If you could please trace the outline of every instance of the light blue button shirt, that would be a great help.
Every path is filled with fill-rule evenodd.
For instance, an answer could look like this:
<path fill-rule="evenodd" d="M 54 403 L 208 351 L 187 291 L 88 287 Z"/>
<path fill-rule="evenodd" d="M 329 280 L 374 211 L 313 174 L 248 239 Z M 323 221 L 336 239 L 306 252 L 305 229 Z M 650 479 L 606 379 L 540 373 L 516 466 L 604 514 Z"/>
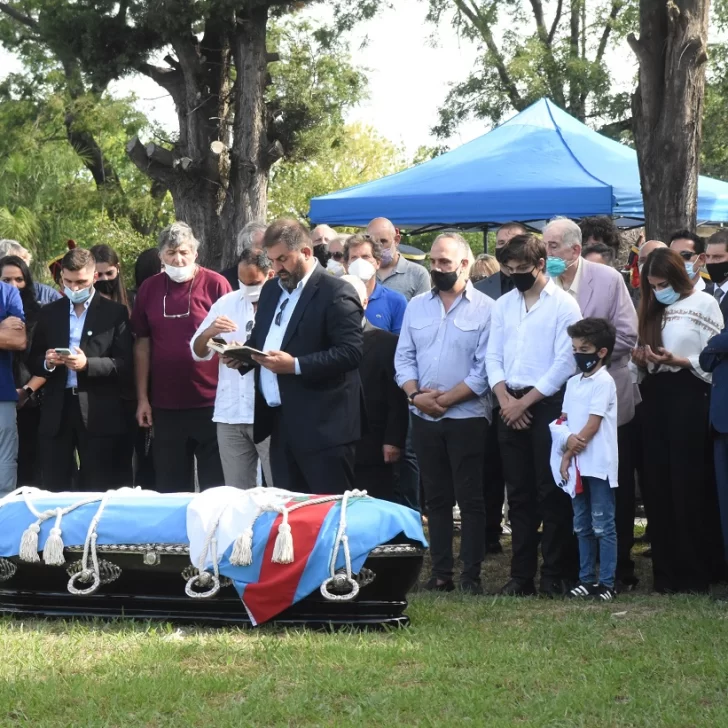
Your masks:
<path fill-rule="evenodd" d="M 294 290 L 290 292 L 278 281 L 281 292 L 270 328 L 264 344 L 263 351 L 280 351 L 288 326 L 305 286 L 319 262 L 315 260 L 315 265 L 307 275 L 302 279 Z M 271 407 L 281 406 L 281 399 L 278 381 L 278 375 L 261 366 L 260 375 L 260 390 L 267 403 Z M 295 375 L 300 375 L 300 367 L 297 359 L 295 359 Z M 280 324 L 276 324 L 276 317 L 282 309 Z"/>
<path fill-rule="evenodd" d="M 72 354 L 76 353 L 75 347 L 80 347 L 83 331 L 85 325 L 88 308 L 93 298 L 95 292 L 93 290 L 92 294 L 84 304 L 83 310 L 80 316 L 76 314 L 74 304 L 70 303 L 69 350 L 71 350 Z M 77 387 L 78 383 L 77 372 L 68 369 L 66 388 Z"/>

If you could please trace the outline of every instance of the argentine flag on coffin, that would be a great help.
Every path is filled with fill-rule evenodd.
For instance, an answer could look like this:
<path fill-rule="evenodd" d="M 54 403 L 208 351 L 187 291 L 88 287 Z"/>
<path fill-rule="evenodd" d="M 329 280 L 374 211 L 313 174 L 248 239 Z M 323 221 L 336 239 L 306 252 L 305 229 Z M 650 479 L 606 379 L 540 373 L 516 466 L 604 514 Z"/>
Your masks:
<path fill-rule="evenodd" d="M 329 577 L 330 562 L 341 517 L 341 500 L 300 507 L 290 511 L 288 519 L 293 540 L 294 560 L 289 564 L 273 563 L 272 558 L 282 514 L 265 510 L 283 506 L 290 507 L 322 496 L 295 493 L 273 488 L 257 488 L 245 490 L 229 487 L 208 489 L 195 497 L 188 507 L 187 526 L 192 564 L 198 566 L 211 529 L 219 518 L 217 533 L 217 551 L 220 574 L 232 580 L 254 624 L 265 622 L 312 593 Z M 359 572 L 371 550 L 402 533 L 426 546 L 419 513 L 403 506 L 368 497 L 350 497 L 346 512 L 347 532 L 353 573 Z M 234 566 L 229 562 L 235 541 L 252 523 L 253 527 L 252 562 L 249 566 Z M 204 565 L 207 570 L 213 570 L 212 554 L 208 552 Z M 339 550 L 336 569 L 344 567 L 343 548 Z"/>

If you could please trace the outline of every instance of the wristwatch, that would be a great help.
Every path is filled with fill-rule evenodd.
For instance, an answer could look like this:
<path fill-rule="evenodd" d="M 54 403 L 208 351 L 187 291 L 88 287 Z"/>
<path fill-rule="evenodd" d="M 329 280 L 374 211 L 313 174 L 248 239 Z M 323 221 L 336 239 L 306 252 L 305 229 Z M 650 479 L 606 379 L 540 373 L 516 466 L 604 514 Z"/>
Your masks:
<path fill-rule="evenodd" d="M 421 390 L 417 390 L 408 395 L 408 399 L 411 404 L 415 403 L 414 402 L 414 398 L 420 394 L 422 394 Z"/>

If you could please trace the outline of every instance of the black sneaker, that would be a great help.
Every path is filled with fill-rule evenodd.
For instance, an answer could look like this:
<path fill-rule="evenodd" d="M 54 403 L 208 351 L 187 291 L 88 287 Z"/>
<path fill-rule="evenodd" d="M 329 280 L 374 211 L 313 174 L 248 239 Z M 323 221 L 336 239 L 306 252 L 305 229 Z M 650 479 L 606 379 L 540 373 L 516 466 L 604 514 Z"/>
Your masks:
<path fill-rule="evenodd" d="M 499 540 L 486 544 L 486 549 L 485 547 L 486 554 L 503 554 L 503 548 Z"/>
<path fill-rule="evenodd" d="M 597 594 L 600 585 L 595 584 L 591 585 L 580 582 L 573 588 L 567 592 L 566 597 L 572 599 L 587 599 L 594 598 Z"/>
<path fill-rule="evenodd" d="M 611 587 L 601 584 L 597 584 L 599 585 L 595 585 L 595 591 L 592 597 L 598 601 L 605 601 L 603 602 L 613 601 L 616 597 L 616 591 Z"/>
<path fill-rule="evenodd" d="M 459 586 L 460 586 L 460 591 L 466 594 L 476 596 L 483 595 L 484 591 L 480 580 L 475 580 L 467 578 L 461 578 Z"/>
<path fill-rule="evenodd" d="M 455 585 L 451 579 L 443 582 L 437 579 L 439 578 L 432 576 L 423 587 L 423 590 L 427 591 L 442 592 L 451 592 L 455 590 Z"/>
<path fill-rule="evenodd" d="M 504 596 L 532 596 L 536 594 L 536 590 L 532 581 L 522 581 L 515 579 L 511 579 L 507 584 L 502 587 L 499 593 Z"/>

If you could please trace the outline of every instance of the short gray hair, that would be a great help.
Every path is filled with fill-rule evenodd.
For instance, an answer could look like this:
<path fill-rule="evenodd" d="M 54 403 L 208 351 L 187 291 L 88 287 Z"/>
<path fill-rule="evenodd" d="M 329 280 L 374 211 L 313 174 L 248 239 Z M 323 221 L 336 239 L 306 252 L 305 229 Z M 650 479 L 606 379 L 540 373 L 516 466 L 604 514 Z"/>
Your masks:
<path fill-rule="evenodd" d="M 474 259 L 470 246 L 463 236 L 455 232 L 443 233 L 437 236 L 433 242 L 433 246 L 441 240 L 446 239 L 450 239 L 454 241 L 458 244 L 459 252 L 461 259 L 467 259 L 471 264 Z"/>
<path fill-rule="evenodd" d="M 184 244 L 188 244 L 196 251 L 199 247 L 199 242 L 195 237 L 191 227 L 185 222 L 178 221 L 168 226 L 161 231 L 158 238 L 159 242 L 158 248 L 160 252 L 167 248 L 175 249 Z"/>
<path fill-rule="evenodd" d="M 562 241 L 562 245 L 569 247 L 576 245 L 582 246 L 582 242 L 583 238 L 581 229 L 578 224 L 568 218 L 562 216 L 558 216 L 553 218 L 549 221 L 544 229 L 544 234 L 548 228 L 558 224 L 563 229 Z"/>
<path fill-rule="evenodd" d="M 240 252 L 253 247 L 253 238 L 257 232 L 264 234 L 267 226 L 263 223 L 255 221 L 252 221 L 247 223 L 237 235 L 237 248 Z M 262 240 L 258 242 L 262 245 Z"/>
<path fill-rule="evenodd" d="M 10 255 L 16 255 L 22 259 L 29 258 L 27 259 L 33 258 L 29 250 L 28 250 L 17 241 L 10 239 L 2 239 L 0 242 L 0 257 L 4 257 Z"/>

